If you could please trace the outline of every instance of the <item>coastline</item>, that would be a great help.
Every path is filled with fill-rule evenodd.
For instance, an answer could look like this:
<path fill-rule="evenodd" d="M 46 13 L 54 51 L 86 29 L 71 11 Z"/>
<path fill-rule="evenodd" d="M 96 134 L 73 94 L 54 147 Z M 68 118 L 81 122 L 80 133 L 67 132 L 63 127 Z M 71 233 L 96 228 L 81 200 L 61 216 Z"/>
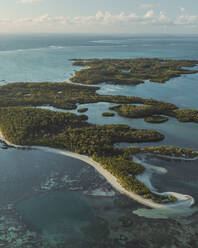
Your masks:
<path fill-rule="evenodd" d="M 189 195 L 185 195 L 174 192 L 165 192 L 160 194 L 165 195 L 172 195 L 176 197 L 177 201 L 174 203 L 162 204 L 156 203 L 149 199 L 145 199 L 141 196 L 137 194 L 127 190 L 119 183 L 116 177 L 115 177 L 98 163 L 92 159 L 92 158 L 85 155 L 82 155 L 68 151 L 59 149 L 52 148 L 39 146 L 28 146 L 31 148 L 36 148 L 43 151 L 55 153 L 71 157 L 77 159 L 78 159 L 90 165 L 96 169 L 112 186 L 113 188 L 122 194 L 124 194 L 141 204 L 142 204 L 151 208 L 162 209 L 183 208 L 187 208 L 191 207 L 194 203 L 195 202 L 193 197 Z M 11 143 L 5 139 L 3 135 L 0 130 L 0 139 L 8 145 L 18 148 L 24 148 L 24 146 L 16 145 Z M 141 175 L 142 178 L 147 178 L 146 172 Z"/>
<path fill-rule="evenodd" d="M 99 86 L 95 85 L 90 85 L 92 84 L 88 85 L 80 83 L 76 83 L 72 82 L 69 78 L 65 80 L 62 82 L 67 83 L 73 85 L 79 86 L 80 84 L 80 86 L 89 87 L 93 87 L 97 88 Z"/>
<path fill-rule="evenodd" d="M 194 161 L 198 159 L 198 156 L 190 158 L 180 157 L 165 155 L 155 154 L 156 157 L 168 159 L 178 160 L 189 161 Z"/>

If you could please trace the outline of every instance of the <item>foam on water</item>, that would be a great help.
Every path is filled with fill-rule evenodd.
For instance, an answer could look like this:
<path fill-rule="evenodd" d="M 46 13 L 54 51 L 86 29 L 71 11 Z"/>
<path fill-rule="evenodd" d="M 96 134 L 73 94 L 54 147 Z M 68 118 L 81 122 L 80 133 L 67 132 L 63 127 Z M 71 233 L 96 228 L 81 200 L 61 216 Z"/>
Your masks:
<path fill-rule="evenodd" d="M 135 214 L 141 217 L 149 218 L 154 219 L 163 219 L 174 218 L 172 219 L 178 218 L 190 216 L 194 214 L 194 213 L 198 211 L 198 208 L 196 207 L 192 207 L 194 208 L 182 209 L 163 209 L 151 209 L 141 208 L 134 211 L 132 212 Z"/>

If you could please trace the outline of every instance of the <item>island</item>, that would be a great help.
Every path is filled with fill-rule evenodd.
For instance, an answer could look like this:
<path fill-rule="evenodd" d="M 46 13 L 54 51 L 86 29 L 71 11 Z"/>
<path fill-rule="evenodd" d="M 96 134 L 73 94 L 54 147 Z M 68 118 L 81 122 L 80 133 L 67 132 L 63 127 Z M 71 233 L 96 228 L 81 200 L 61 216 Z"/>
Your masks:
<path fill-rule="evenodd" d="M 143 83 L 145 79 L 149 79 L 155 82 L 164 82 L 173 77 L 188 73 L 195 73 L 198 71 L 183 69 L 183 67 L 191 67 L 197 64 L 197 61 L 149 59 L 130 59 L 125 60 L 105 59 L 101 60 L 97 59 L 90 60 L 75 60 L 74 65 L 86 66 L 87 68 L 76 73 L 72 79 L 75 84 L 69 82 L 49 83 L 51 82 L 35 83 L 17 83 L 7 84 L 0 87 L 0 126 L 1 138 L 10 145 L 47 147 L 53 149 L 57 149 L 66 155 L 75 157 L 87 162 L 103 174 L 112 185 L 121 192 L 146 205 L 152 207 L 164 208 L 167 206 L 177 206 L 177 201 L 186 202 L 189 206 L 194 203 L 192 197 L 174 193 L 168 193 L 160 194 L 152 191 L 145 183 L 138 179 L 138 176 L 144 174 L 145 168 L 141 163 L 137 163 L 133 158 L 134 155 L 140 153 L 148 153 L 179 158 L 192 159 L 198 156 L 197 152 L 189 149 L 174 147 L 167 147 L 163 146 L 142 148 L 137 146 L 122 148 L 116 148 L 114 145 L 121 142 L 133 143 L 150 142 L 156 142 L 164 139 L 164 135 L 154 130 L 140 129 L 132 128 L 126 125 L 111 124 L 107 125 L 96 125 L 88 122 L 88 117 L 84 114 L 77 115 L 69 112 L 65 113 L 58 110 L 69 110 L 76 109 L 80 113 L 85 113 L 89 108 L 77 108 L 81 104 L 105 102 L 116 104 L 109 109 L 116 112 L 121 116 L 132 118 L 142 118 L 151 123 L 161 123 L 168 120 L 168 116 L 173 117 L 183 122 L 198 122 L 198 111 L 179 109 L 175 104 L 133 96 L 107 95 L 101 95 L 96 92 L 100 87 L 88 86 L 82 84 L 96 84 L 104 82 L 108 82 L 120 84 L 134 84 Z M 114 116 L 115 112 L 104 112 L 102 115 L 107 117 Z M 56 108 L 56 111 L 41 109 L 43 106 Z M 77 84 L 79 81 L 82 85 Z"/>
<path fill-rule="evenodd" d="M 77 111 L 80 113 L 84 113 L 88 111 L 88 108 L 79 108 Z"/>
<path fill-rule="evenodd" d="M 192 67 L 198 64 L 198 61 L 192 60 L 169 60 L 154 58 L 138 58 L 134 59 L 73 59 L 73 66 L 83 66 L 87 68 L 75 72 L 75 75 L 71 79 L 72 82 L 90 85 L 91 84 L 109 83 L 112 84 L 135 85 L 142 83 L 144 83 L 144 80 L 149 80 L 152 82 L 160 83 L 164 83 L 170 79 L 181 76 L 183 74 L 188 74 L 197 73 L 197 70 L 187 69 L 183 69 Z"/>
<path fill-rule="evenodd" d="M 144 118 L 145 121 L 150 122 L 161 123 L 168 120 L 167 116 L 175 117 L 178 121 L 183 122 L 193 122 L 198 123 L 198 112 L 197 110 L 189 109 L 178 109 L 178 107 L 173 104 L 168 103 L 164 102 L 159 102 L 151 101 L 141 105 L 127 104 L 118 105 L 111 107 L 110 106 L 110 110 L 114 110 L 115 111 L 121 116 L 129 118 Z M 159 115 L 164 115 L 163 117 L 161 116 L 156 116 Z"/>
<path fill-rule="evenodd" d="M 107 117 L 111 117 L 115 116 L 115 113 L 111 112 L 104 112 L 103 111 L 102 116 Z"/>
<path fill-rule="evenodd" d="M 162 116 L 151 116 L 149 117 L 145 117 L 144 120 L 145 122 L 152 123 L 162 123 L 168 121 L 168 117 Z"/>

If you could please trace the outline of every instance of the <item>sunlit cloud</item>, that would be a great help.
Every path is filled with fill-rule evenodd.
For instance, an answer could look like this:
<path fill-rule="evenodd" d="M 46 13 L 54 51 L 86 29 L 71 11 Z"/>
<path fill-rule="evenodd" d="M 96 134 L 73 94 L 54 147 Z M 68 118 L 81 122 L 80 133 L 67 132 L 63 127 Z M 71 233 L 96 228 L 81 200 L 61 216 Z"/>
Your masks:
<path fill-rule="evenodd" d="M 140 8 L 145 9 L 149 9 L 153 8 L 153 5 L 151 4 L 142 4 L 141 3 Z"/>
<path fill-rule="evenodd" d="M 145 19 L 148 19 L 153 17 L 154 15 L 154 11 L 153 10 L 149 10 L 144 16 Z"/>
<path fill-rule="evenodd" d="M 181 15 L 175 20 L 174 24 L 179 25 L 197 25 L 198 23 L 198 16 L 192 15 Z"/>
<path fill-rule="evenodd" d="M 182 12 L 186 11 L 185 10 L 185 8 L 183 7 L 179 7 L 179 10 Z"/>
<path fill-rule="evenodd" d="M 120 32 L 123 28 L 130 31 L 131 25 L 146 27 L 146 25 L 161 26 L 165 26 L 169 27 L 179 25 L 177 26 L 182 26 L 198 27 L 198 16 L 181 13 L 177 16 L 173 18 L 169 16 L 163 11 L 155 12 L 151 9 L 142 14 L 133 13 L 127 14 L 123 12 L 117 14 L 113 14 L 109 11 L 103 12 L 99 11 L 94 15 L 69 17 L 71 16 L 52 16 L 48 14 L 44 14 L 40 16 L 32 18 L 3 19 L 0 19 L 0 25 L 6 25 L 10 27 L 15 27 L 21 29 L 24 27 L 29 30 L 33 29 L 40 30 L 38 29 L 47 30 L 51 29 L 55 30 L 58 28 L 64 30 L 69 29 L 74 30 L 85 30 L 89 29 L 94 30 L 111 30 L 119 27 Z"/>
<path fill-rule="evenodd" d="M 36 3 L 44 1 L 42 0 L 18 0 L 18 3 L 25 3 L 23 4 L 28 3 Z"/>

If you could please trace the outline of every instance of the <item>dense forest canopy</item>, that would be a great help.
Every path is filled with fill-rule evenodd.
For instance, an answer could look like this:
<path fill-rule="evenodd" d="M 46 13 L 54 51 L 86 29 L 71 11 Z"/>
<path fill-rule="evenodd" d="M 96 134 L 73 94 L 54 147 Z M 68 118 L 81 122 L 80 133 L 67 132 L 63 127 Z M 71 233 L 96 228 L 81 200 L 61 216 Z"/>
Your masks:
<path fill-rule="evenodd" d="M 105 102 L 120 104 L 109 108 L 124 117 L 137 118 L 145 118 L 145 121 L 153 123 L 157 122 L 160 123 L 168 120 L 167 116 L 172 116 L 181 121 L 198 122 L 198 111 L 178 109 L 174 104 L 134 96 L 108 95 L 101 95 L 97 93 L 98 87 L 93 87 L 63 82 L 64 83 L 46 83 L 18 83 L 8 84 L 0 87 L 0 130 L 7 140 L 15 144 L 24 145 L 34 145 L 47 146 L 66 149 L 71 151 L 90 156 L 102 166 L 117 178 L 123 187 L 140 195 L 147 199 L 151 199 L 156 202 L 174 202 L 176 198 L 169 196 L 163 196 L 152 193 L 145 184 L 136 179 L 136 175 L 143 173 L 145 169 L 142 165 L 133 161 L 132 156 L 139 152 L 148 152 L 158 154 L 193 157 L 198 154 L 189 149 L 183 149 L 172 147 L 168 148 L 163 146 L 142 148 L 138 147 L 118 148 L 113 147 L 115 143 L 124 142 L 134 143 L 159 141 L 164 139 L 164 135 L 154 130 L 133 129 L 126 125 L 95 125 L 87 122 L 88 118 L 85 114 L 77 115 L 68 113 L 55 112 L 32 107 L 47 105 L 64 109 L 76 109 L 78 104 Z M 147 59 L 106 59 L 74 60 L 74 65 L 87 66 L 84 70 L 78 71 L 71 80 L 76 83 L 89 84 L 96 84 L 104 82 L 119 84 L 136 84 L 143 83 L 145 79 L 149 79 L 155 82 L 163 82 L 186 73 L 194 73 L 198 71 L 184 69 L 184 67 L 191 67 L 197 64 L 198 61 Z M 114 116 L 114 112 L 103 112 L 103 117 L 110 117 Z M 82 113 L 88 111 L 88 108 L 79 108 L 77 112 Z"/>
<path fill-rule="evenodd" d="M 182 74 L 190 74 L 195 73 L 198 71 L 189 69 L 184 69 L 184 67 L 192 67 L 198 64 L 198 61 L 180 60 L 168 60 L 153 58 L 137 58 L 135 59 L 75 59 L 72 65 L 79 66 L 85 66 L 86 68 L 82 70 L 76 72 L 74 76 L 71 79 L 73 82 L 87 84 L 87 85 L 92 84 L 106 83 L 119 84 L 134 85 L 144 83 L 144 80 L 149 80 L 152 82 L 163 83 L 174 77 L 178 77 Z"/>
<path fill-rule="evenodd" d="M 100 88 L 94 87 L 75 85 L 63 82 L 64 83 L 14 83 L 5 85 L 0 87 L 0 107 L 13 106 L 35 106 L 50 105 L 58 108 L 67 109 L 73 109 L 77 108 L 76 104 L 80 104 L 101 102 L 122 103 L 148 103 L 152 102 L 154 104 L 159 102 L 152 99 L 144 99 L 140 97 L 132 96 L 122 96 L 118 95 L 114 96 L 110 95 L 100 95 L 95 92 Z"/>
<path fill-rule="evenodd" d="M 125 152 L 122 150 L 114 148 L 114 143 L 122 141 L 125 142 L 145 142 L 162 140 L 165 136 L 153 130 L 142 130 L 132 129 L 126 125 L 106 125 L 100 126 L 87 123 L 87 118 L 85 115 L 79 116 L 69 113 L 63 113 L 40 109 L 19 107 L 0 107 L 0 129 L 6 139 L 16 144 L 49 146 L 57 148 L 64 148 L 79 153 L 91 156 L 115 176 L 116 176 L 124 187 L 142 195 L 149 194 L 152 199 L 153 195 L 146 186 L 135 178 L 135 175 L 142 173 L 145 168 L 141 165 L 133 162 L 130 154 Z M 157 201 L 162 198 L 156 197 L 153 198 Z M 162 200 L 167 200 L 167 196 L 166 198 Z"/>

